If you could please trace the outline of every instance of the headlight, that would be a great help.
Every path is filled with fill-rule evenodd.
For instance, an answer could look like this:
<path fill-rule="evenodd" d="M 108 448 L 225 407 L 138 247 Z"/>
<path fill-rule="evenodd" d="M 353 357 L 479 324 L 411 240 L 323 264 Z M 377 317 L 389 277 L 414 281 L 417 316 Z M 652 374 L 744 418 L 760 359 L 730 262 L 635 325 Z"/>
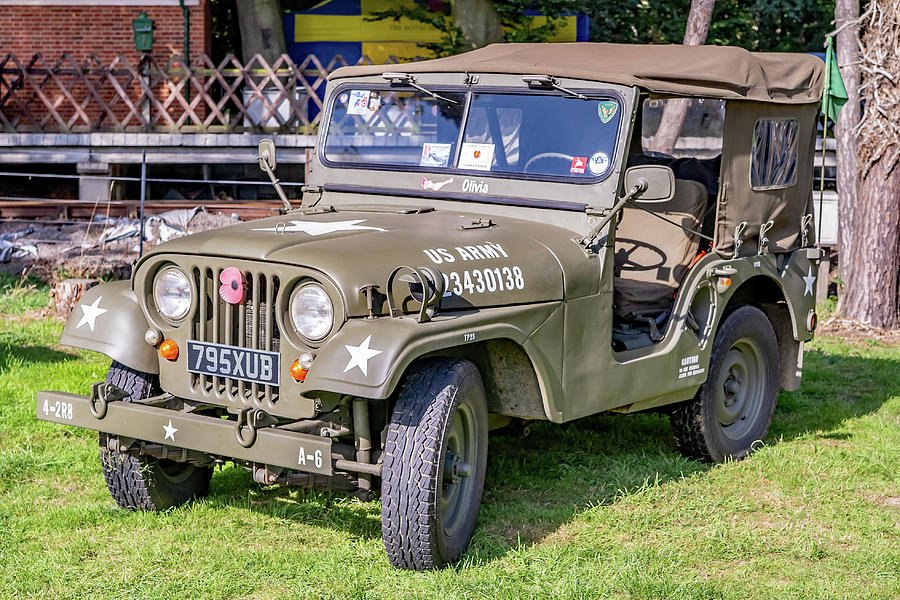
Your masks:
<path fill-rule="evenodd" d="M 293 295 L 290 306 L 291 319 L 297 332 L 308 340 L 317 341 L 326 337 L 333 327 L 334 309 L 332 302 L 325 290 L 321 285 L 314 283 L 302 285 Z"/>
<path fill-rule="evenodd" d="M 175 321 L 182 319 L 186 316 L 190 308 L 192 300 L 192 290 L 189 280 L 182 270 L 174 266 L 170 266 L 163 269 L 156 275 L 153 286 L 153 295 L 156 306 L 160 313 L 168 319 Z"/>

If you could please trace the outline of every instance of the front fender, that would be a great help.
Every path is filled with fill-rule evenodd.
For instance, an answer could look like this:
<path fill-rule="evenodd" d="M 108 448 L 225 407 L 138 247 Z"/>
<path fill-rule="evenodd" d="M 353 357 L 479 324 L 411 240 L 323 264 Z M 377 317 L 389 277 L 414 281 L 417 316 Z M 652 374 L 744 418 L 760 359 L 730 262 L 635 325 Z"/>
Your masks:
<path fill-rule="evenodd" d="M 94 286 L 82 295 L 63 331 L 60 344 L 103 353 L 114 360 L 139 371 L 156 374 L 160 372 L 156 351 L 143 340 L 148 324 L 139 306 L 129 281 L 117 281 Z"/>
<path fill-rule="evenodd" d="M 369 398 L 383 399 L 390 396 L 409 365 L 418 358 L 432 352 L 491 339 L 508 338 L 524 346 L 532 333 L 561 305 L 558 301 L 536 305 L 525 305 L 441 315 L 426 323 L 417 323 L 415 318 L 352 319 L 319 350 L 303 386 L 305 395 L 318 390 Z M 555 370 L 552 359 L 545 356 L 536 348 L 526 349 L 539 376 L 542 372 Z"/>

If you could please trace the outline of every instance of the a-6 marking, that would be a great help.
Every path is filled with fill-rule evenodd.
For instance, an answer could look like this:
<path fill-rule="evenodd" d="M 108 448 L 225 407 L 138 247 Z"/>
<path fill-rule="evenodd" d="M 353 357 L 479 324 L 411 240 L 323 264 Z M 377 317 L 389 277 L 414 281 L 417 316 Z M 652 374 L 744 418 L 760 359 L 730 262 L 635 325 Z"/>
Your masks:
<path fill-rule="evenodd" d="M 321 469 L 323 464 L 323 454 L 321 450 L 317 450 L 312 454 L 307 454 L 305 448 L 301 446 L 299 449 L 298 465 L 306 467 L 309 460 L 314 465 L 316 469 Z"/>

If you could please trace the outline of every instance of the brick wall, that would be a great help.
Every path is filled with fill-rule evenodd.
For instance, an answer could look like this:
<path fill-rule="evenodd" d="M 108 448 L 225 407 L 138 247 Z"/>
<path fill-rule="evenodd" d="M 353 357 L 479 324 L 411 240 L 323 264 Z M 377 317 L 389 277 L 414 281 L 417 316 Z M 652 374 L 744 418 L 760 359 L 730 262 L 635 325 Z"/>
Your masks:
<path fill-rule="evenodd" d="M 16 54 L 25 64 L 35 53 L 41 53 L 45 61 L 52 64 L 64 53 L 69 53 L 80 63 L 89 55 L 96 54 L 106 64 L 119 54 L 125 55 L 134 66 L 140 58 L 140 53 L 134 49 L 132 22 L 143 10 L 155 23 L 153 56 L 164 63 L 173 54 L 183 54 L 183 13 L 177 1 L 158 0 L 147 5 L 125 1 L 114 5 L 105 2 L 101 5 L 61 1 L 42 3 L 24 1 L 20 3 L 4 0 L 0 5 L 0 58 L 7 53 Z M 190 50 L 192 56 L 210 53 L 210 12 L 207 0 L 187 4 L 190 10 Z"/>

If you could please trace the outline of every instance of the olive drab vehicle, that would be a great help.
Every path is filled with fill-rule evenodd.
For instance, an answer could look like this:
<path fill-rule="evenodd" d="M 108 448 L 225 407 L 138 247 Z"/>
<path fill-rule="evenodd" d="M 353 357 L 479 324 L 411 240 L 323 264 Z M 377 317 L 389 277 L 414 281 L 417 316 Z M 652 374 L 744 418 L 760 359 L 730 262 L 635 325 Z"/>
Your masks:
<path fill-rule="evenodd" d="M 213 466 L 229 461 L 248 469 L 256 482 L 328 486 L 369 498 L 380 492 L 384 543 L 391 565 L 426 570 L 453 562 L 465 552 L 475 525 L 490 451 L 488 432 L 515 419 L 546 419 L 557 424 L 605 411 L 631 412 L 666 407 L 681 452 L 706 462 L 745 457 L 767 435 L 779 389 L 794 390 L 800 383 L 803 345 L 816 329 L 814 282 L 821 254 L 812 244 L 812 178 L 815 132 L 823 75 L 822 62 L 809 55 L 751 53 L 738 48 L 588 44 L 499 44 L 454 57 L 402 65 L 348 67 L 330 75 L 319 136 L 301 201 L 278 216 L 166 242 L 135 263 L 132 280 L 104 284 L 86 291 L 65 328 L 61 343 L 104 353 L 113 360 L 105 381 L 94 384 L 89 395 L 42 391 L 37 397 L 37 418 L 99 431 L 102 470 L 116 503 L 129 509 L 162 510 L 207 493 Z M 662 107 L 673 98 L 692 103 L 682 136 L 667 156 L 648 147 Z M 260 165 L 275 180 L 275 148 L 261 144 Z"/>

